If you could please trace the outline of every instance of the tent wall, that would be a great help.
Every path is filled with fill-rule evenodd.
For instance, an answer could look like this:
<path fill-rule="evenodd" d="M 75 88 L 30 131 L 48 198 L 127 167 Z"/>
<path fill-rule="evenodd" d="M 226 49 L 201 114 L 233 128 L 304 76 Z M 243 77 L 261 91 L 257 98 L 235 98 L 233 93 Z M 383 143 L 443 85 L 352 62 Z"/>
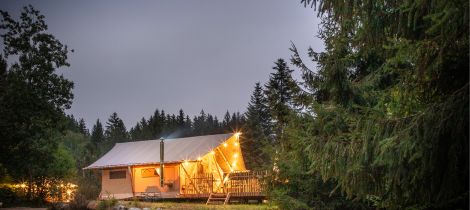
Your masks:
<path fill-rule="evenodd" d="M 103 169 L 102 172 L 102 189 L 100 195 L 101 198 L 108 198 L 113 197 L 117 199 L 123 199 L 133 197 L 131 181 L 131 177 L 129 172 L 127 168 L 115 168 L 113 169 Z M 110 177 L 110 173 L 116 172 L 119 173 L 123 172 L 123 170 L 125 174 L 125 178 L 118 178 L 112 179 L 112 177 Z"/>
<path fill-rule="evenodd" d="M 214 148 L 215 153 L 215 157 L 218 164 L 222 169 L 224 173 L 228 173 L 232 171 L 245 171 L 246 169 L 242 153 L 240 146 L 239 137 L 238 135 L 233 135 L 228 139 L 224 143 L 220 145 L 215 149 Z"/>
<path fill-rule="evenodd" d="M 160 184 L 160 175 L 149 176 L 149 172 L 158 171 L 160 166 L 158 165 L 138 166 L 134 166 L 132 169 L 134 176 L 134 189 L 136 193 L 149 192 L 160 192 L 179 191 L 179 183 L 180 181 L 178 175 L 179 164 L 165 164 L 164 169 L 164 184 L 167 186 L 161 187 Z"/>

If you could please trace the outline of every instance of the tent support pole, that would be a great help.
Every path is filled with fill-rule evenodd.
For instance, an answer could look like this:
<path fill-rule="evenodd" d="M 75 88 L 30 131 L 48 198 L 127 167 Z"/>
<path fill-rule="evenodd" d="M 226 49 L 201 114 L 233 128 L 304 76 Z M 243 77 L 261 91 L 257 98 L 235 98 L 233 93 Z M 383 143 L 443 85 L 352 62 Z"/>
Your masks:
<path fill-rule="evenodd" d="M 132 193 L 133 198 L 135 198 L 135 194 L 134 183 L 134 178 L 133 171 L 131 167 L 132 166 L 128 166 L 128 170 L 130 177 L 130 181 L 131 185 Z"/>

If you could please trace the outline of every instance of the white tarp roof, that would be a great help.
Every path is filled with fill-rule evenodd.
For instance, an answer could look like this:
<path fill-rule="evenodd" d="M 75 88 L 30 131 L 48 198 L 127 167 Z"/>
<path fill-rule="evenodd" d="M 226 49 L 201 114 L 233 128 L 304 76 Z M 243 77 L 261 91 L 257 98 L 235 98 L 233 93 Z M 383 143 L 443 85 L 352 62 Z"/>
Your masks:
<path fill-rule="evenodd" d="M 138 165 L 152 164 L 160 162 L 160 140 L 155 140 L 137 141 L 133 142 L 117 143 L 112 149 L 102 157 L 95 162 L 84 169 L 106 168 L 123 166 Z M 234 134 L 230 133 L 228 134 L 222 134 L 201 136 L 181 138 L 171 139 L 165 139 L 164 163 L 175 162 L 181 162 L 185 160 L 197 160 L 198 157 L 206 154 L 232 136 Z"/>

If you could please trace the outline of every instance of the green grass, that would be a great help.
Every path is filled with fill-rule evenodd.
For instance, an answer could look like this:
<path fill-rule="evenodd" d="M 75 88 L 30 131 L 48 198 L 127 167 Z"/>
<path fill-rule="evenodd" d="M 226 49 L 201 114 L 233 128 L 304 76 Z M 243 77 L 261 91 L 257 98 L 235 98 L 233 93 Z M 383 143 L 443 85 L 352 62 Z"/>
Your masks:
<path fill-rule="evenodd" d="M 271 204 L 241 204 L 219 205 L 206 205 L 202 203 L 182 202 L 181 203 L 175 202 L 137 202 L 121 201 L 119 203 L 127 207 L 137 207 L 142 208 L 147 207 L 153 209 L 159 209 L 157 208 L 166 209 L 184 209 L 207 210 L 217 209 L 234 210 L 252 210 L 250 209 L 259 210 L 269 210 L 278 209 L 277 207 Z"/>

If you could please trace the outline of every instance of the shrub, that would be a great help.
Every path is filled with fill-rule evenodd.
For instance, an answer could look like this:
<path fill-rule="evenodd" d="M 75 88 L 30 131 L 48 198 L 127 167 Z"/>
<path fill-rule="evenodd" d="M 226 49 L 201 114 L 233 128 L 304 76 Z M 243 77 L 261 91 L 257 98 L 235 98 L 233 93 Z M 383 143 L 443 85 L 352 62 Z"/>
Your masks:
<path fill-rule="evenodd" d="M 18 196 L 13 190 L 7 187 L 1 187 L 0 190 L 0 202 L 4 203 L 2 207 L 7 207 L 12 205 L 13 204 L 20 202 L 21 199 Z"/>
<path fill-rule="evenodd" d="M 74 198 L 69 204 L 69 210 L 89 210 L 88 205 L 88 201 L 84 196 L 80 194 L 76 194 Z"/>
<path fill-rule="evenodd" d="M 97 205 L 97 210 L 111 210 L 117 203 L 117 199 L 113 198 L 110 199 L 100 200 Z"/>

